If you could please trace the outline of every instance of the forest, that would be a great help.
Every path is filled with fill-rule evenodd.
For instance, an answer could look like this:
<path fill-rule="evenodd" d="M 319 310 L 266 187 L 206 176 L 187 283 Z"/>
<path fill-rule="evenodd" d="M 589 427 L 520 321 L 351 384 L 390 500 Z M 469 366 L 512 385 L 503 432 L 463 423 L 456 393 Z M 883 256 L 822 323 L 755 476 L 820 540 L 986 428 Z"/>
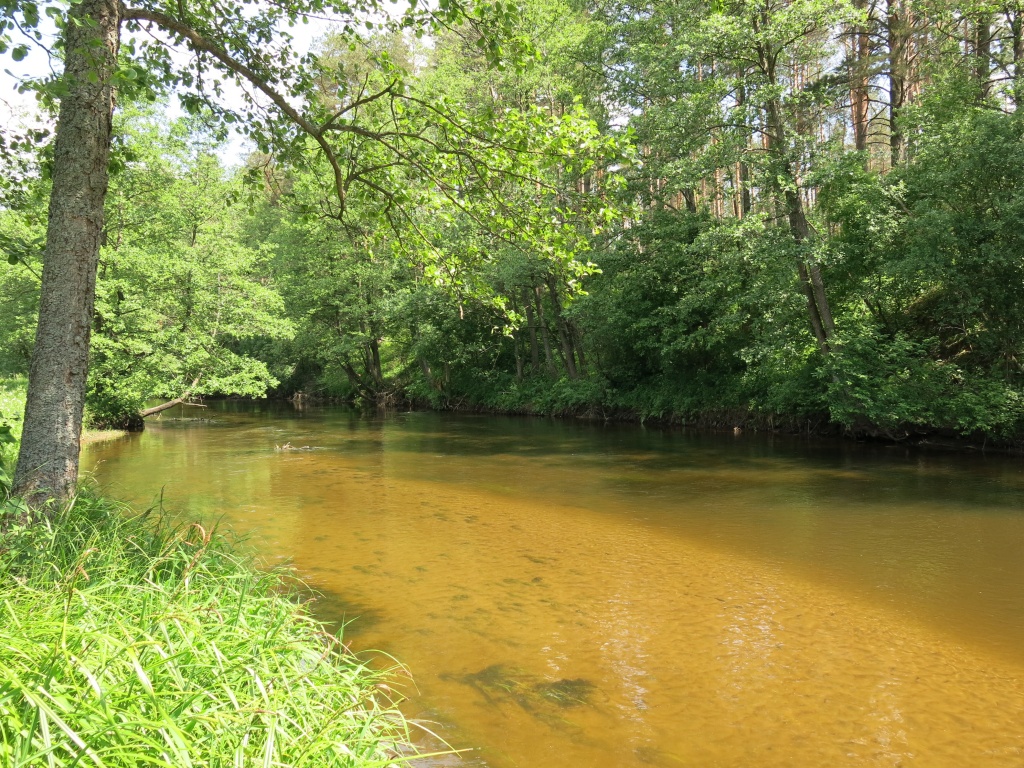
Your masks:
<path fill-rule="evenodd" d="M 1024 443 L 1024 1 L 1020 0 L 391 0 L 71 0 L 0 1 L 0 56 L 45 63 L 17 80 L 0 137 L 0 757 L 2 766 L 390 766 L 485 745 L 481 765 L 818 765 L 845 764 L 1018 765 L 1021 752 L 1020 466 L 888 451 L 900 442 L 1013 447 Z M 417 660 L 426 704 L 405 705 L 398 672 L 339 638 L 357 612 L 356 630 Z M 134 512 L 87 477 L 117 478 L 132 458 L 135 488 L 159 480 L 158 499 Z M 743 430 L 826 434 L 885 441 L 884 450 L 844 443 L 743 435 Z M 585 417 L 601 425 L 586 433 L 556 419 L 484 419 L 428 411 Z M 217 531 L 218 519 L 270 534 L 265 552 Z M 619 429 L 612 420 L 692 425 L 725 432 Z M 111 449 L 85 447 L 82 429 L 118 431 Z M 482 730 L 434 733 L 484 715 Z"/>
<path fill-rule="evenodd" d="M 1021 437 L 1024 251 L 1024 126 L 1015 108 L 1024 91 L 1017 64 L 1024 55 L 1024 12 L 1013 3 L 889 2 L 582 3 L 536 0 L 523 6 L 502 32 L 508 66 L 492 67 L 491 40 L 476 27 L 445 27 L 423 36 L 393 25 L 318 39 L 309 93 L 343 121 L 328 159 L 309 135 L 275 148 L 264 126 L 247 126 L 251 149 L 234 161 L 224 151 L 236 114 L 198 93 L 124 88 L 116 113 L 88 374 L 87 422 L 100 427 L 139 427 L 141 412 L 158 398 L 305 396 L 366 404 L 664 420 L 762 428 L 824 429 L 893 438 L 939 433 L 1006 441 Z M 0 277 L 0 371 L 7 376 L 27 373 L 35 330 L 53 148 L 42 136 L 8 143 L 0 227 L 7 265 Z"/>

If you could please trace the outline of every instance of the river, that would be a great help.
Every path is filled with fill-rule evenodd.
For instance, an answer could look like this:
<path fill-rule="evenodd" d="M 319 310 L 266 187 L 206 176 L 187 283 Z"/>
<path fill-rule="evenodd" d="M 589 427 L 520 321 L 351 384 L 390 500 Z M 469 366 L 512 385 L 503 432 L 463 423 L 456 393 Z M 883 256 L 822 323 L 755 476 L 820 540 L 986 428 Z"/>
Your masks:
<path fill-rule="evenodd" d="M 315 607 L 325 621 L 346 621 L 344 640 L 355 650 L 375 649 L 399 658 L 411 674 L 404 710 L 423 727 L 418 739 L 426 750 L 438 747 L 434 734 L 466 753 L 416 762 L 420 766 L 550 768 L 906 766 L 972 768 L 1024 766 L 1024 461 L 1018 457 L 932 453 L 894 447 L 750 434 L 712 434 L 535 419 L 416 413 L 371 417 L 332 407 L 297 410 L 288 404 L 231 402 L 167 412 L 138 436 L 85 446 L 82 465 L 111 494 L 145 505 L 159 498 L 176 515 L 213 521 L 245 535 L 268 562 L 288 561 L 322 594 Z"/>

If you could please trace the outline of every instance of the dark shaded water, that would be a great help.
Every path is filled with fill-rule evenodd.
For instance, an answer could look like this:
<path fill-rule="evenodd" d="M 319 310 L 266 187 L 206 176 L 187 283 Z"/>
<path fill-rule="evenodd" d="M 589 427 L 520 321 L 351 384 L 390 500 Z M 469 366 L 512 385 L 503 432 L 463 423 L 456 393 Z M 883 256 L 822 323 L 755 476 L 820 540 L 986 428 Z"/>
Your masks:
<path fill-rule="evenodd" d="M 220 518 L 237 531 L 248 532 L 268 560 L 288 559 L 325 596 L 318 607 L 327 619 L 352 619 L 345 636 L 354 648 L 379 648 L 404 661 L 416 681 L 407 710 L 455 746 L 479 748 L 461 758 L 461 765 L 532 768 L 660 766 L 1024 766 L 1024 465 L 1018 457 L 911 453 L 904 449 L 742 435 L 694 435 L 624 426 L 418 413 L 369 418 L 338 408 L 295 411 L 289 405 L 220 403 L 203 410 L 169 411 L 142 435 L 87 447 L 82 465 L 114 494 L 148 504 L 163 491 L 167 507 L 193 517 Z M 447 757 L 429 764 L 460 764 Z"/>

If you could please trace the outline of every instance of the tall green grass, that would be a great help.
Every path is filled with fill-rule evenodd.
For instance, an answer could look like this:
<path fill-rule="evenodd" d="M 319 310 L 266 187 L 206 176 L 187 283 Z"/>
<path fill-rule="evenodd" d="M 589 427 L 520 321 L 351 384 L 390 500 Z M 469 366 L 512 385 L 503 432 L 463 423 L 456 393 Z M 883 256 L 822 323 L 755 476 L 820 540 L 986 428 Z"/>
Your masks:
<path fill-rule="evenodd" d="M 259 571 L 224 540 L 196 525 L 174 529 L 106 501 L 82 498 L 49 521 L 0 533 L 0 764 L 3 768 L 94 766 L 241 768 L 251 766 L 389 766 L 408 758 L 408 725 L 382 695 L 382 675 L 350 655 L 287 593 L 281 576 Z"/>

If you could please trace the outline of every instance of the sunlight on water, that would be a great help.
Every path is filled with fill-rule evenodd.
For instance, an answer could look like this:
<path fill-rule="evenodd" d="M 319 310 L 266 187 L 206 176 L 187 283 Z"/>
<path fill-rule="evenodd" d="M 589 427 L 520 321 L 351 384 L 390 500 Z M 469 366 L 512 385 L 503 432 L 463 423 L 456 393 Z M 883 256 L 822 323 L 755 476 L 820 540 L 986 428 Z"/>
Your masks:
<path fill-rule="evenodd" d="M 1024 766 L 1024 474 L 1017 458 L 921 454 L 904 450 L 742 435 L 710 436 L 537 420 L 413 414 L 371 419 L 333 408 L 295 412 L 289 406 L 219 404 L 205 411 L 171 411 L 142 435 L 86 448 L 82 466 L 114 494 L 147 504 L 164 492 L 167 508 L 192 516 L 220 517 L 235 531 L 247 532 L 268 561 L 289 560 L 322 594 L 317 610 L 328 621 L 349 620 L 344 638 L 355 649 L 379 649 L 399 658 L 413 674 L 406 710 L 455 747 L 475 748 L 461 756 L 422 761 L 420 765 L 542 768 L 660 766 L 926 766 L 930 768 Z"/>

